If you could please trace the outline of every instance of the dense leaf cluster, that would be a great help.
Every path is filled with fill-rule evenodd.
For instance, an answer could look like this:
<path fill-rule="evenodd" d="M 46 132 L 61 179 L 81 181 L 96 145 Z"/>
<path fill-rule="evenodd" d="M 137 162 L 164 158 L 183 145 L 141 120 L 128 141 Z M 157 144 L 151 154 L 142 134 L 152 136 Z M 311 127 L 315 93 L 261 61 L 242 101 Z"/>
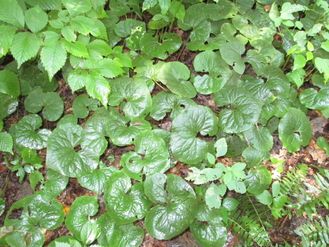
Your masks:
<path fill-rule="evenodd" d="M 47 240 L 45 233 L 65 226 L 70 234 L 52 240 L 49 246 L 141 246 L 146 232 L 157 240 L 169 240 L 189 229 L 199 246 L 212 247 L 224 246 L 230 232 L 237 234 L 243 246 L 272 246 L 268 231 L 273 225 L 274 220 L 294 213 L 317 217 L 319 207 L 329 209 L 328 189 L 329 175 L 324 169 L 308 175 L 308 166 L 302 164 L 288 173 L 283 161 L 272 156 L 271 151 L 278 142 L 291 154 L 308 146 L 313 136 L 308 111 L 315 110 L 325 118 L 329 117 L 329 6 L 327 1 L 216 0 L 212 1 L 182 0 L 60 0 L 0 0 L 0 146 L 7 168 L 16 173 L 21 182 L 27 177 L 34 193 L 19 200 L 9 207 L 0 198 L 0 215 L 6 210 L 5 222 L 0 231 L 0 246 L 43 246 Z M 328 219 L 313 220 L 296 230 L 304 246 L 317 243 L 328 244 Z M 90 193 L 77 197 L 71 205 L 65 205 L 60 196 L 73 179 Z M 73 103 L 68 106 L 62 91 L 64 80 L 75 95 Z M 316 144 L 329 154 L 329 142 L 323 137 L 319 137 Z M 14 123 L 9 120 L 21 107 L 25 109 L 23 116 Z M 189 174 L 179 174 L 176 169 L 181 166 L 189 167 Z M 311 189 L 304 181 L 309 176 L 316 181 Z M 120 150 L 120 156 L 113 156 L 115 148 Z M 20 216 L 12 217 L 15 211 L 21 211 Z M 58 90 L 58 79 L 62 84 Z M 317 230 L 324 232 L 314 235 Z"/>

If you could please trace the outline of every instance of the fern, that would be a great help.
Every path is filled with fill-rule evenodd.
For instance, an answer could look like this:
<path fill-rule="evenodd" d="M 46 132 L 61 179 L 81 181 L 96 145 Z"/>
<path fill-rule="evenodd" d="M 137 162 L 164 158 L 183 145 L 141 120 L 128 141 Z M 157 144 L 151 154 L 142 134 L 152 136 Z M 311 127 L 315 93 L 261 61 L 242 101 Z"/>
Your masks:
<path fill-rule="evenodd" d="M 241 196 L 239 201 L 247 202 L 240 205 L 239 211 L 234 213 L 234 216 L 230 217 L 229 220 L 232 224 L 232 229 L 239 237 L 244 243 L 244 246 L 251 246 L 256 243 L 259 246 L 272 246 L 267 230 L 271 226 L 269 217 L 271 217 L 271 213 L 270 213 L 268 208 L 262 204 L 253 201 L 250 197 L 246 196 Z"/>
<path fill-rule="evenodd" d="M 302 246 L 309 247 L 309 246 L 324 247 L 329 245 L 329 216 L 324 217 L 326 218 L 321 218 L 318 220 L 314 220 L 306 223 L 296 229 L 295 232 L 297 235 L 301 237 L 302 241 Z"/>
<path fill-rule="evenodd" d="M 298 208 L 300 212 L 305 212 L 310 216 L 317 213 L 317 208 L 321 206 L 327 209 L 329 209 L 329 171 L 325 170 L 322 170 L 323 174 L 319 173 L 318 173 L 314 175 L 315 183 L 314 185 L 306 182 L 304 182 L 305 190 L 304 195 L 305 193 L 305 200 L 300 202 L 298 206 L 300 207 Z"/>

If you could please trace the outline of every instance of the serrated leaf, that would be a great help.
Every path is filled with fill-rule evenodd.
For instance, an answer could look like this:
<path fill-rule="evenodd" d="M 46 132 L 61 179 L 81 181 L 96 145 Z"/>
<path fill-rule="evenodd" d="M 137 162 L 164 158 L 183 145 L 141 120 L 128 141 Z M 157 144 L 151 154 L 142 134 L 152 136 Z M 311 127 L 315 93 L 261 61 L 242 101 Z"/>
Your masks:
<path fill-rule="evenodd" d="M 209 108 L 202 106 L 189 106 L 186 110 L 182 112 L 173 120 L 172 125 L 170 143 L 170 148 L 175 158 L 180 161 L 191 165 L 196 164 L 200 162 L 206 158 L 206 154 L 211 151 L 212 143 L 201 139 L 202 138 L 197 137 L 198 134 L 205 136 L 206 135 L 212 136 L 217 133 L 218 123 L 218 119 Z"/>
<path fill-rule="evenodd" d="M 5 132 L 0 132 L 0 150 L 1 152 L 5 152 L 12 153 L 13 145 L 13 139 L 11 135 Z"/>
<path fill-rule="evenodd" d="M 35 114 L 31 114 L 31 115 L 24 116 L 18 123 L 11 127 L 10 132 L 12 135 L 16 143 L 24 147 L 25 147 L 38 150 L 45 148 L 47 144 L 47 141 L 48 137 L 51 133 L 51 131 L 46 129 L 39 129 L 42 125 L 42 121 L 41 117 Z"/>
<path fill-rule="evenodd" d="M 85 13 L 92 9 L 92 5 L 90 0 L 62 0 L 62 2 L 65 7 L 69 12 L 71 15 L 75 15 Z"/>
<path fill-rule="evenodd" d="M 48 44 L 46 43 L 44 47 L 41 49 L 40 58 L 43 65 L 46 71 L 48 72 L 49 80 L 51 80 L 54 75 L 63 67 L 66 61 L 67 57 L 67 53 L 64 47 L 61 42 L 55 42 Z"/>
<path fill-rule="evenodd" d="M 24 19 L 24 15 L 21 7 L 17 2 L 16 0 L 0 0 L 0 7 L 1 5 L 0 12 L 0 20 L 4 22 L 8 23 L 20 28 L 24 27 L 25 22 Z"/>
<path fill-rule="evenodd" d="M 158 0 L 147 0 L 143 1 L 142 11 L 143 10 L 144 11 L 149 9 L 155 6 L 158 2 Z"/>
<path fill-rule="evenodd" d="M 9 70 L 5 69 L 1 71 L 0 72 L 0 93 L 3 93 L 11 96 L 15 98 L 17 98 L 20 94 L 20 85 L 18 77 L 15 73 Z"/>
<path fill-rule="evenodd" d="M 10 49 L 12 54 L 16 60 L 18 64 L 19 68 L 23 63 L 32 58 L 36 56 L 40 48 L 41 44 L 40 38 L 37 37 L 36 34 L 27 32 L 20 32 L 16 34 L 15 35 Z"/>
<path fill-rule="evenodd" d="M 299 150 L 301 146 L 307 146 L 310 141 L 312 137 L 312 130 L 310 122 L 306 115 L 301 110 L 294 108 L 290 108 L 280 121 L 278 129 L 279 133 L 279 137 L 284 147 L 288 149 L 289 152 L 294 152 Z"/>
<path fill-rule="evenodd" d="M 253 195 L 257 195 L 261 193 L 269 187 L 272 181 L 272 176 L 271 172 L 266 169 L 266 167 L 260 166 L 262 167 L 257 167 L 249 171 L 245 181 L 247 185 L 247 191 Z"/>
<path fill-rule="evenodd" d="M 0 33 L 4 33 L 7 35 L 1 35 L 0 38 L 0 57 L 5 56 L 8 52 L 11 46 L 12 42 L 13 39 L 16 32 L 16 28 L 12 26 L 6 25 L 0 25 Z"/>
<path fill-rule="evenodd" d="M 35 7 L 28 9 L 25 13 L 25 19 L 27 27 L 33 32 L 36 33 L 40 31 L 47 25 L 48 21 L 48 17 L 47 13 L 42 10 L 39 6 L 35 6 Z"/>

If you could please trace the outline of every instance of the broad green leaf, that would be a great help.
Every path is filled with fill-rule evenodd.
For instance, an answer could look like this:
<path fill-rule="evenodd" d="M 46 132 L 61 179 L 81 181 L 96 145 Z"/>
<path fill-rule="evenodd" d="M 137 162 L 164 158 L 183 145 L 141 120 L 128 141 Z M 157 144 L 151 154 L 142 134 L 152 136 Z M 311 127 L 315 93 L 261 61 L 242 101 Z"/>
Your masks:
<path fill-rule="evenodd" d="M 224 226 L 222 221 L 223 219 L 221 215 L 224 214 L 220 210 L 216 209 L 210 209 L 204 205 L 200 204 L 195 221 L 191 224 L 190 229 L 194 238 L 195 238 L 197 242 L 200 246 L 209 247 L 214 247 L 212 246 L 220 247 L 224 246 L 226 242 L 227 238 L 227 231 L 225 226 Z"/>
<path fill-rule="evenodd" d="M 109 215 L 117 222 L 121 224 L 130 223 L 134 222 L 143 218 L 150 207 L 150 203 L 144 194 L 143 187 L 142 183 L 137 183 L 133 185 L 129 177 L 121 171 L 113 174 L 105 185 L 105 189 L 104 196 Z"/>
<path fill-rule="evenodd" d="M 108 97 L 111 91 L 109 83 L 104 77 L 96 73 L 90 73 L 84 78 L 85 82 L 84 82 L 88 95 L 92 97 L 93 98 L 98 99 L 105 107 L 108 103 Z"/>
<path fill-rule="evenodd" d="M 170 62 L 166 63 L 157 63 L 156 68 L 157 72 L 155 80 L 159 81 L 168 87 L 170 91 L 182 97 L 192 98 L 195 97 L 196 93 L 195 89 L 192 84 L 188 80 L 190 77 L 190 72 L 187 66 L 182 63 L 178 62 Z"/>
<path fill-rule="evenodd" d="M 65 46 L 66 51 L 74 56 L 81 58 L 89 58 L 90 55 L 89 54 L 87 47 L 83 42 L 79 41 L 74 42 L 69 42 L 65 40 L 63 40 L 64 48 Z"/>
<path fill-rule="evenodd" d="M 222 167 L 218 167 L 217 164 L 215 168 L 205 168 L 201 170 L 195 167 L 192 167 L 189 169 L 193 172 L 189 172 L 188 176 L 184 179 L 188 180 L 193 181 L 194 184 L 198 185 L 203 184 L 214 181 L 218 180 L 222 175 L 224 170 Z"/>
<path fill-rule="evenodd" d="M 16 74 L 9 70 L 5 69 L 1 71 L 0 72 L 0 93 L 3 93 L 11 96 L 14 98 L 18 98 L 18 97 L 20 94 L 20 87 L 19 80 Z"/>
<path fill-rule="evenodd" d="M 122 115 L 115 110 L 111 108 L 110 111 L 110 123 L 108 127 L 108 135 L 110 136 L 110 140 L 116 145 L 119 146 L 123 146 L 131 144 L 133 144 L 133 140 L 135 139 L 137 135 L 148 130 L 151 130 L 151 126 L 149 122 L 143 119 L 135 119 L 130 121 L 129 118 L 126 117 Z"/>
<path fill-rule="evenodd" d="M 75 238 L 81 240 L 82 234 L 82 230 L 85 224 L 89 222 L 93 222 L 97 227 L 97 224 L 95 220 L 92 220 L 89 218 L 97 214 L 99 206 L 97 199 L 95 196 L 81 196 L 77 198 L 76 198 L 72 205 L 71 204 L 70 210 L 66 217 L 65 224 L 69 231 L 73 234 Z"/>
<path fill-rule="evenodd" d="M 229 133 L 239 133 L 247 130 L 251 128 L 253 124 L 257 123 L 261 110 L 261 103 L 257 101 L 246 91 L 241 88 L 229 86 L 225 87 L 215 94 L 214 97 L 216 104 L 221 107 L 225 107 L 219 114 L 219 121 L 222 128 L 224 132 Z"/>
<path fill-rule="evenodd" d="M 109 105 L 114 106 L 121 106 L 123 111 L 127 117 L 132 118 L 132 119 L 138 117 L 145 116 L 149 112 L 152 105 L 152 102 L 149 90 L 144 80 L 140 79 L 135 79 L 122 77 L 114 80 L 110 81 L 110 86 L 111 84 L 112 91 L 109 97 Z"/>
<path fill-rule="evenodd" d="M 15 143 L 27 148 L 39 150 L 46 147 L 48 138 L 51 133 L 51 131 L 47 129 L 39 129 L 42 125 L 42 121 L 41 117 L 35 114 L 31 114 L 23 117 L 18 123 L 11 127 L 10 132 L 14 139 Z"/>
<path fill-rule="evenodd" d="M 46 173 L 46 180 L 42 186 L 42 191 L 47 195 L 56 196 L 60 194 L 66 187 L 68 183 L 69 178 L 64 176 L 53 170 L 49 169 L 48 169 Z"/>
<path fill-rule="evenodd" d="M 71 15 L 76 15 L 86 13 L 92 8 L 92 5 L 90 0 L 62 0 L 62 2 L 65 7 Z"/>
<path fill-rule="evenodd" d="M 121 21 L 116 24 L 114 28 L 115 34 L 122 38 L 130 36 L 133 32 L 138 30 L 145 31 L 145 24 L 144 22 L 133 19 L 128 18 L 126 19 Z"/>
<path fill-rule="evenodd" d="M 262 166 L 260 166 L 249 171 L 245 181 L 247 185 L 247 191 L 252 194 L 254 195 L 258 195 L 267 189 L 268 189 L 272 181 L 272 175 L 270 171 L 268 171 L 266 167 Z"/>
<path fill-rule="evenodd" d="M 16 32 L 16 28 L 12 26 L 6 25 L 0 25 L 0 33 L 4 33 L 7 35 L 1 35 L 0 38 L 0 57 L 2 57 L 6 55 L 8 53 L 12 43 L 12 41 Z"/>
<path fill-rule="evenodd" d="M 129 152 L 122 155 L 120 163 L 123 168 L 124 172 L 133 179 L 141 181 L 143 174 L 150 175 L 156 173 L 163 173 L 170 168 L 170 162 L 168 149 L 166 144 L 164 140 L 159 136 L 154 133 L 149 131 L 150 132 L 145 132 L 137 136 L 134 141 L 135 148 L 135 152 Z"/>
<path fill-rule="evenodd" d="M 329 88 L 324 88 L 317 91 L 313 88 L 310 88 L 306 89 L 299 95 L 300 101 L 303 105 L 310 109 L 323 110 L 329 107 Z"/>
<path fill-rule="evenodd" d="M 0 103 L 1 101 L 0 108 L 0 121 L 14 112 L 15 112 L 18 106 L 18 100 L 11 97 L 8 95 L 0 93 Z"/>
<path fill-rule="evenodd" d="M 95 169 L 98 165 L 98 156 L 95 150 L 90 149 L 88 146 L 82 146 L 83 137 L 83 130 L 80 126 L 72 124 L 65 124 L 56 128 L 50 136 L 48 141 L 47 148 L 47 158 L 46 156 L 47 167 L 56 171 L 63 175 L 70 177 L 75 177 L 79 175 L 83 172 L 88 171 Z M 82 149 L 76 151 L 75 148 Z"/>
<path fill-rule="evenodd" d="M 70 236 L 62 236 L 58 238 L 57 238 L 50 243 L 49 246 L 50 247 L 82 247 L 82 246 L 79 242 L 79 241 L 74 238 Z"/>
<path fill-rule="evenodd" d="M 91 171 L 83 172 L 79 175 L 78 180 L 81 186 L 82 186 L 88 189 L 97 193 L 102 193 L 104 190 L 105 183 L 114 171 L 114 169 L 110 169 L 113 167 L 106 167 L 104 166 Z"/>
<path fill-rule="evenodd" d="M 47 10 L 60 10 L 62 6 L 62 2 L 57 0 L 26 0 L 25 2 L 32 6 L 37 6 L 37 5 L 41 7 L 42 9 Z"/>
<path fill-rule="evenodd" d="M 16 60 L 19 68 L 24 62 L 36 56 L 40 48 L 41 44 L 40 38 L 37 37 L 36 34 L 31 33 L 27 32 L 20 32 L 15 34 L 12 44 L 10 49 L 13 56 Z"/>
<path fill-rule="evenodd" d="M 99 20 L 97 19 L 84 16 L 75 16 L 71 21 L 71 26 L 75 31 L 84 35 L 92 34 L 94 37 L 98 37 L 107 40 L 107 34 L 105 25 Z"/>
<path fill-rule="evenodd" d="M 48 74 L 50 80 L 64 65 L 66 61 L 67 57 L 67 53 L 64 47 L 61 42 L 52 42 L 49 44 L 46 43 L 44 47 L 41 50 L 40 57 L 43 65 Z"/>
<path fill-rule="evenodd" d="M 64 105 L 63 101 L 59 95 L 58 94 L 58 93 L 53 92 L 43 93 L 41 88 L 37 88 L 37 89 L 29 93 L 29 95 L 25 98 L 24 105 L 25 108 L 28 112 L 33 113 L 37 113 L 41 111 L 42 109 L 42 114 L 44 118 L 50 121 L 55 121 L 59 119 L 63 113 L 64 109 Z"/>
<path fill-rule="evenodd" d="M 225 138 L 221 138 L 217 140 L 214 145 L 216 150 L 216 157 L 220 157 L 225 155 L 227 152 L 227 143 Z"/>
<path fill-rule="evenodd" d="M 161 8 L 161 13 L 164 15 L 167 13 L 169 9 L 171 4 L 171 0 L 158 0 L 160 8 Z"/>
<path fill-rule="evenodd" d="M 167 200 L 158 204 L 151 208 L 147 213 L 145 219 L 145 226 L 149 234 L 153 237 L 160 240 L 169 240 L 185 231 L 193 221 L 196 205 L 196 196 L 191 186 L 180 177 L 170 174 L 166 178 L 166 186 L 161 179 L 160 184 L 154 180 L 155 183 L 150 183 L 144 186 L 151 186 L 146 190 L 151 194 L 146 194 L 150 198 L 156 198 L 160 195 L 162 199 L 166 193 L 165 199 Z M 153 188 L 158 186 L 160 188 Z M 152 176 L 157 176 L 156 174 Z"/>
<path fill-rule="evenodd" d="M 304 65 L 305 67 L 307 60 L 306 62 L 306 58 L 303 55 L 299 54 L 297 54 L 294 58 L 294 63 L 293 70 L 296 70 L 304 68 Z"/>
<path fill-rule="evenodd" d="M 17 201 L 12 205 L 7 214 L 6 219 L 6 225 L 8 226 L 12 225 L 26 232 L 34 231 L 37 228 L 45 230 L 53 230 L 59 227 L 62 223 L 64 219 L 64 213 L 62 205 L 53 198 L 46 195 L 40 194 L 35 194 L 23 198 Z M 9 218 L 14 210 L 19 210 L 17 209 L 22 209 L 22 213 L 18 219 L 13 219 Z"/>
<path fill-rule="evenodd" d="M 241 40 L 235 39 L 227 42 L 221 45 L 220 50 L 221 55 L 224 61 L 231 66 L 232 66 L 235 71 L 240 74 L 243 74 L 245 70 L 245 65 L 243 60 L 241 57 L 242 55 L 245 51 L 245 44 L 240 41 Z"/>
<path fill-rule="evenodd" d="M 158 2 L 158 0 L 144 0 L 143 3 L 142 10 L 144 11 L 150 9 L 155 6 L 156 6 L 156 5 Z"/>
<path fill-rule="evenodd" d="M 98 243 L 104 246 L 127 247 L 125 246 L 134 247 L 138 247 L 142 244 L 144 237 L 144 232 L 142 228 L 133 224 L 127 224 L 121 225 L 116 223 L 113 218 L 111 218 L 108 214 L 104 214 L 98 219 L 98 223 L 100 227 L 100 235 L 98 238 Z"/>
<path fill-rule="evenodd" d="M 265 205 L 270 205 L 272 202 L 272 197 L 269 191 L 268 190 L 264 190 L 261 194 L 257 195 L 256 198 L 259 202 Z"/>
<path fill-rule="evenodd" d="M 13 145 L 13 139 L 11 135 L 5 132 L 0 132 L 0 150 L 1 152 L 5 152 L 12 153 Z"/>
<path fill-rule="evenodd" d="M 278 129 L 279 133 L 279 137 L 284 147 L 290 152 L 295 152 L 299 150 L 301 146 L 307 146 L 310 141 L 312 137 L 312 130 L 310 122 L 306 115 L 301 110 L 294 108 L 290 108 L 280 121 Z"/>
<path fill-rule="evenodd" d="M 224 62 L 218 53 L 211 51 L 206 51 L 198 53 L 194 59 L 193 64 L 195 71 L 200 72 L 207 72 L 211 74 L 218 75 L 220 74 L 222 69 L 221 68 Z"/>
<path fill-rule="evenodd" d="M 221 208 L 222 198 L 226 192 L 226 187 L 224 184 L 218 185 L 212 183 L 207 189 L 205 195 L 205 200 L 206 204 L 210 209 L 215 208 Z"/>
<path fill-rule="evenodd" d="M 25 12 L 25 19 L 27 27 L 33 32 L 36 33 L 42 30 L 47 25 L 48 21 L 48 16 L 46 12 L 42 10 L 39 6 L 36 6 L 29 9 Z"/>
<path fill-rule="evenodd" d="M 206 107 L 202 106 L 191 106 L 185 109 L 187 110 L 181 112 L 178 116 L 173 119 L 172 125 L 170 143 L 170 148 L 175 158 L 180 161 L 192 165 L 197 164 L 206 158 L 207 153 L 212 150 L 213 143 L 204 140 L 197 136 L 199 135 L 204 136 L 208 135 L 212 136 L 216 134 L 218 129 L 218 119 L 210 109 Z"/>
<path fill-rule="evenodd" d="M 194 78 L 193 83 L 193 84 L 195 88 L 198 93 L 207 95 L 208 94 L 214 93 L 219 91 L 222 86 L 222 81 L 220 78 L 216 77 L 212 77 L 208 75 L 198 76 L 200 75 L 198 75 Z"/>
<path fill-rule="evenodd" d="M 187 107 L 191 105 L 195 105 L 195 103 L 193 100 L 185 98 L 181 98 L 178 96 L 174 94 L 166 92 L 159 92 L 159 93 L 152 97 L 152 106 L 150 114 L 150 116 L 154 119 L 158 121 L 162 119 L 166 116 L 166 114 L 170 112 L 170 117 L 173 118 L 177 115 Z"/>
<path fill-rule="evenodd" d="M 327 59 L 318 57 L 316 58 L 315 59 L 314 64 L 317 69 L 320 73 L 324 74 L 325 81 L 328 81 L 329 79 L 329 59 Z"/>
<path fill-rule="evenodd" d="M 1 8 L 0 9 L 0 21 L 2 21 L 13 25 L 19 28 L 23 28 L 24 26 L 24 14 L 21 7 L 16 0 L 1 0 L 0 3 Z"/>
<path fill-rule="evenodd" d="M 83 225 L 80 234 L 81 242 L 87 245 L 88 245 L 94 242 L 98 236 L 99 234 L 99 227 L 96 221 L 94 220 L 89 220 Z"/>
<path fill-rule="evenodd" d="M 85 118 L 88 116 L 89 112 L 89 111 L 93 111 L 97 109 L 97 105 L 98 105 L 97 101 L 88 97 L 86 94 L 83 94 L 78 96 L 74 99 L 73 104 L 72 106 L 74 115 L 78 118 Z"/>
<path fill-rule="evenodd" d="M 267 128 L 254 126 L 250 129 L 244 132 L 244 135 L 249 144 L 253 145 L 252 146 L 258 150 L 262 151 L 267 152 L 271 150 L 273 146 L 273 138 L 270 132 Z"/>

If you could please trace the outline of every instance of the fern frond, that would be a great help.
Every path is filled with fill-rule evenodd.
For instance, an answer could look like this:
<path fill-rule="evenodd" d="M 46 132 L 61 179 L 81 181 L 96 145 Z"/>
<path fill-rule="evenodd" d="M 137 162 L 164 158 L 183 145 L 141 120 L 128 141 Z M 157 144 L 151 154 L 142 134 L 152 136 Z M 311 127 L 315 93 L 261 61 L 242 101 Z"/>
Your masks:
<path fill-rule="evenodd" d="M 326 218 L 321 218 L 318 220 L 314 220 L 306 223 L 297 228 L 295 231 L 296 234 L 301 237 L 302 241 L 302 245 L 306 247 L 312 246 L 321 247 L 325 247 L 329 245 L 329 216 L 324 217 Z"/>
<path fill-rule="evenodd" d="M 255 243 L 259 246 L 272 246 L 268 233 L 266 228 L 271 227 L 270 223 L 272 218 L 268 207 L 267 207 L 262 204 L 255 202 L 247 196 L 241 196 L 240 200 L 241 199 L 244 203 L 240 205 L 239 210 L 229 219 L 232 223 L 232 229 L 239 237 L 244 242 L 245 246 L 251 246 Z"/>

